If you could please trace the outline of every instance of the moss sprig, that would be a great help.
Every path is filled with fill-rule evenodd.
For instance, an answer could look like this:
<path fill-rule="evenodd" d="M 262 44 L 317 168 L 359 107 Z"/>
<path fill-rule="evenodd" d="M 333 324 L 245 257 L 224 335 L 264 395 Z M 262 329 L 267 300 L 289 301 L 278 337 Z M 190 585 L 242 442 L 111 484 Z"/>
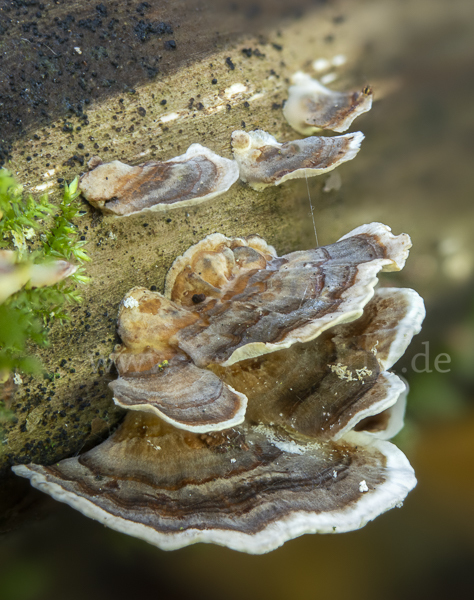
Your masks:
<path fill-rule="evenodd" d="M 80 216 L 80 204 L 77 200 L 79 195 L 77 178 L 69 185 L 65 184 L 62 199 L 59 206 L 50 203 L 46 194 L 36 201 L 31 195 L 24 197 L 22 189 L 7 170 L 0 168 L 0 249 L 14 249 L 16 264 L 38 264 L 61 258 L 77 265 L 90 260 L 84 248 L 86 242 L 81 241 L 73 220 Z M 51 286 L 32 289 L 27 284 L 0 304 L 0 382 L 5 381 L 14 370 L 25 372 L 37 372 L 42 369 L 40 362 L 28 352 L 30 343 L 44 346 L 48 344 L 49 327 L 54 320 L 69 320 L 66 309 L 68 304 L 80 302 L 81 298 L 76 285 L 86 283 L 90 279 L 84 275 L 83 267 L 79 267 L 72 276 Z M 39 242 L 34 249 L 28 246 L 28 242 L 37 237 Z"/>
<path fill-rule="evenodd" d="M 43 243 L 44 255 L 69 261 L 81 263 L 91 260 L 83 248 L 87 242 L 79 239 L 76 226 L 72 223 L 74 219 L 80 216 L 80 204 L 76 201 L 80 193 L 78 190 L 78 180 L 76 177 L 69 186 L 65 183 L 63 197 L 59 207 L 59 212 L 54 217 L 54 222 L 53 226 L 42 238 Z M 90 280 L 80 273 L 81 267 L 69 278 L 74 281 L 83 283 Z"/>
<path fill-rule="evenodd" d="M 45 218 L 55 213 L 56 207 L 49 202 L 47 194 L 43 196 L 36 202 L 31 195 L 24 197 L 22 186 L 18 185 L 7 169 L 0 169 L 0 248 L 8 248 L 13 244 L 19 255 L 19 260 L 25 259 L 28 252 L 26 241 L 34 238 L 38 230 L 42 227 Z"/>

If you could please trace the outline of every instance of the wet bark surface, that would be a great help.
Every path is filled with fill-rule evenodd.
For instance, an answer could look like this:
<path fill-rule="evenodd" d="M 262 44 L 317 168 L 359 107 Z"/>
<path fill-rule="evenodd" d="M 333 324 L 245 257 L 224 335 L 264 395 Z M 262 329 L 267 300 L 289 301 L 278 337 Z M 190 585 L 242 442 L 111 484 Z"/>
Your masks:
<path fill-rule="evenodd" d="M 87 122 L 87 111 L 91 104 L 118 93 L 133 93 L 136 87 L 202 59 L 244 33 L 258 32 L 285 18 L 301 18 L 308 9 L 325 2 L 318 0 L 299 0 L 290 4 L 281 0 L 254 2 L 247 0 L 237 2 L 210 0 L 156 0 L 148 2 L 121 0 L 97 2 L 97 0 L 69 1 L 4 0 L 0 4 L 0 165 L 5 161 L 11 148 L 11 141 L 40 125 L 47 125 L 57 117 L 75 116 L 83 122 Z"/>

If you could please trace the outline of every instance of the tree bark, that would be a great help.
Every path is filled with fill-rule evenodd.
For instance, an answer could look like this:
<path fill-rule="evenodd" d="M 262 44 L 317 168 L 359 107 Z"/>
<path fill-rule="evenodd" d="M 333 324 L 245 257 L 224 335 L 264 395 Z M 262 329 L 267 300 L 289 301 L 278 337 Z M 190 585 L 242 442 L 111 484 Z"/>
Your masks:
<path fill-rule="evenodd" d="M 50 464 L 87 448 L 106 437 L 124 413 L 114 406 L 107 384 L 117 376 L 108 358 L 118 340 L 115 330 L 118 305 L 127 291 L 134 286 L 154 286 L 162 292 L 165 275 L 174 259 L 193 244 L 214 231 L 229 235 L 259 234 L 283 253 L 316 245 L 309 207 L 313 204 L 319 244 L 331 243 L 358 225 L 376 220 L 391 226 L 395 233 L 407 231 L 414 240 L 413 256 L 405 271 L 386 280 L 415 288 L 435 301 L 448 285 L 460 288 L 472 277 L 466 256 L 472 250 L 471 205 L 466 183 L 468 154 L 461 151 L 452 132 L 463 132 L 471 111 L 472 84 L 463 78 L 469 67 L 469 3 L 374 1 L 340 1 L 323 3 L 291 3 L 304 13 L 285 15 L 282 3 L 263 2 L 261 14 L 248 19 L 249 2 L 233 18 L 230 10 L 221 18 L 207 3 L 200 14 L 187 2 L 154 5 L 143 19 L 173 22 L 176 50 L 163 50 L 164 37 L 133 46 L 133 58 L 141 51 L 146 65 L 160 51 L 160 71 L 152 80 L 137 74 L 128 50 L 123 50 L 128 62 L 115 68 L 121 72 L 120 86 L 105 88 L 88 72 L 84 82 L 94 102 L 83 106 L 87 119 L 70 112 L 49 89 L 52 106 L 48 124 L 35 125 L 34 112 L 25 111 L 23 134 L 11 144 L 9 168 L 32 194 L 49 193 L 60 199 L 57 179 L 70 180 L 84 170 L 90 156 L 136 164 L 152 159 L 169 159 L 184 152 L 191 143 L 198 142 L 231 159 L 230 136 L 234 129 L 265 129 L 282 142 L 300 137 L 284 120 L 281 107 L 287 95 L 288 79 L 297 69 L 311 72 L 314 59 L 344 56 L 345 63 L 328 71 L 335 74 L 334 89 L 360 88 L 368 82 L 374 87 L 376 102 L 372 111 L 357 120 L 351 130 L 362 130 L 367 137 L 357 158 L 337 169 L 343 182 L 340 190 L 322 191 L 327 177 L 292 182 L 258 193 L 239 182 L 224 195 L 195 207 L 143 213 L 124 218 L 103 216 L 84 201 L 85 214 L 77 224 L 93 261 L 86 267 L 92 283 L 80 289 L 85 302 L 71 309 L 71 322 L 52 328 L 50 347 L 36 351 L 53 380 L 24 377 L 11 404 L 18 421 L 5 426 L 0 465 L 5 474 L 11 464 L 31 462 Z M 70 38 L 62 47 L 72 60 L 94 61 L 82 38 Z M 7 32 L 1 44 L 13 43 L 15 60 L 3 59 L 0 70 L 12 69 L 17 56 L 35 42 L 20 42 Z M 70 3 L 54 8 L 62 21 L 70 13 L 79 20 L 95 10 Z M 449 266 L 450 254 L 439 249 L 444 239 L 457 239 L 460 268 Z M 130 19 L 124 2 L 117 2 L 122 22 Z M 106 39 L 99 48 L 116 43 Z M 454 38 L 459 45 L 447 49 Z M 77 88 L 77 77 L 70 80 Z"/>

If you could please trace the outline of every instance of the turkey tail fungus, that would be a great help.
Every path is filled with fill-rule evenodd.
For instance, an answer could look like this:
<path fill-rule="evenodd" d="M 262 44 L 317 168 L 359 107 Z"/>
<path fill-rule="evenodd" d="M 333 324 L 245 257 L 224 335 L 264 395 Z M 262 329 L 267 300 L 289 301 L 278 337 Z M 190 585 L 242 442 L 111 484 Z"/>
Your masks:
<path fill-rule="evenodd" d="M 277 256 L 275 250 L 260 237 L 239 238 L 213 234 L 190 248 L 170 269 L 164 295 L 135 287 L 120 306 L 118 331 L 123 343 L 113 354 L 120 377 L 111 384 L 116 402 L 130 410 L 121 426 L 106 441 L 84 454 L 47 467 L 33 464 L 13 467 L 16 474 L 30 479 L 32 485 L 110 527 L 171 551 L 198 542 L 210 542 L 253 554 L 267 553 L 291 539 L 306 533 L 338 533 L 358 529 L 382 513 L 401 504 L 416 482 L 413 470 L 404 454 L 388 440 L 402 428 L 407 385 L 388 369 L 401 357 L 413 336 L 419 332 L 424 315 L 423 300 L 411 289 L 383 288 L 374 292 L 378 271 L 402 269 L 411 244 L 408 235 L 393 236 L 387 226 L 375 223 L 361 226 L 329 246 Z"/>

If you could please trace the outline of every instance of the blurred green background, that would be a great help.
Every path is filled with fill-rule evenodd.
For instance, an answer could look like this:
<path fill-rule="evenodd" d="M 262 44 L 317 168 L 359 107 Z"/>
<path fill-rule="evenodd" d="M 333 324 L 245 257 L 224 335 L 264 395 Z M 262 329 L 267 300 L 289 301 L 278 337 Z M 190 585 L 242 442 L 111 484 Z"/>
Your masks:
<path fill-rule="evenodd" d="M 474 232 L 474 65 L 472 24 L 452 13 L 460 3 L 445 2 L 445 18 L 425 30 L 418 20 L 420 42 L 390 67 L 391 74 L 404 81 L 400 88 L 374 107 L 371 118 L 364 121 L 364 159 L 378 166 L 372 173 L 363 172 L 354 189 L 341 192 L 359 204 L 365 220 L 378 218 L 364 207 L 367 196 L 378 195 L 381 204 L 392 203 L 395 222 L 414 237 L 414 247 L 405 272 L 387 281 L 416 288 L 426 299 L 427 317 L 423 330 L 394 370 L 404 375 L 411 386 L 405 430 L 395 440 L 412 462 L 419 482 L 401 509 L 389 511 L 359 531 L 346 534 L 304 536 L 265 556 L 249 556 L 211 545 L 199 545 L 169 553 L 110 530 L 39 493 L 27 494 L 18 503 L 30 509 L 28 522 L 0 537 L 0 600 L 97 600 L 105 598 L 216 599 L 260 598 L 264 599 L 305 598 L 369 600 L 474 598 L 474 262 L 472 252 Z M 432 247 L 416 247 L 417 233 L 425 227 L 436 227 L 438 242 Z M 428 347 L 430 372 L 417 373 L 413 368 L 413 358 Z M 448 373 L 434 371 L 434 360 L 441 352 L 451 356 Z M 415 366 L 420 369 L 424 360 L 418 356 Z M 427 11 L 431 3 L 422 1 Z"/>

